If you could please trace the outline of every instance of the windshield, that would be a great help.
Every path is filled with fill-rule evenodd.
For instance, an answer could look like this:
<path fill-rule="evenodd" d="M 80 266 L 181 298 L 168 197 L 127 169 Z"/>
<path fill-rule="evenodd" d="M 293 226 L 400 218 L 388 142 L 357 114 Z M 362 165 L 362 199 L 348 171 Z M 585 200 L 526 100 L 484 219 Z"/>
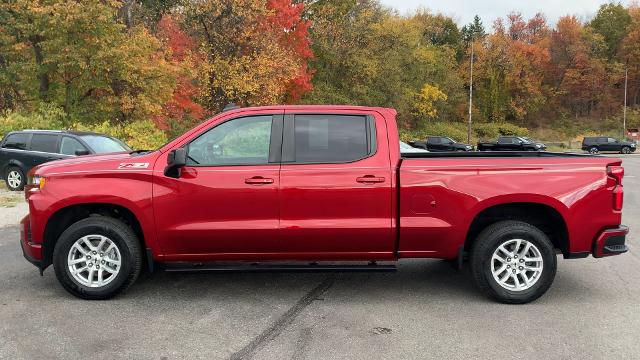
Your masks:
<path fill-rule="evenodd" d="M 534 140 L 528 137 L 521 137 L 520 139 L 525 143 L 533 143 L 534 141 Z"/>
<path fill-rule="evenodd" d="M 98 154 L 118 152 L 131 151 L 131 148 L 119 140 L 112 138 L 104 136 L 96 135 L 83 135 L 79 137 L 81 137 L 89 146 L 94 152 Z"/>

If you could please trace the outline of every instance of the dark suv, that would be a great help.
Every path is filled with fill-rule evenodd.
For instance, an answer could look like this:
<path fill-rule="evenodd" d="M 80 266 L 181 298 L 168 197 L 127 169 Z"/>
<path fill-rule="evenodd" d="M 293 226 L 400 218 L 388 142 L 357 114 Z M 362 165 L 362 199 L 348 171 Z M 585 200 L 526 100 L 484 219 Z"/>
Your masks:
<path fill-rule="evenodd" d="M 459 143 L 455 141 L 448 137 L 440 136 L 430 136 L 424 141 L 413 141 L 409 143 L 413 147 L 425 149 L 434 152 L 469 151 L 473 151 L 473 146 L 467 144 Z"/>
<path fill-rule="evenodd" d="M 86 132 L 43 130 L 26 130 L 10 132 L 6 135 L 0 144 L 0 173 L 5 180 L 8 188 L 13 191 L 22 190 L 26 182 L 26 175 L 32 167 L 50 161 L 75 156 L 115 152 L 132 151 L 129 147 L 120 140 L 101 134 Z"/>
<path fill-rule="evenodd" d="M 626 141 L 621 141 L 611 137 L 585 137 L 582 143 L 582 150 L 587 151 L 590 153 L 595 154 L 602 151 L 610 151 L 619 152 L 625 154 L 629 154 L 636 151 L 636 145 L 634 142 Z"/>

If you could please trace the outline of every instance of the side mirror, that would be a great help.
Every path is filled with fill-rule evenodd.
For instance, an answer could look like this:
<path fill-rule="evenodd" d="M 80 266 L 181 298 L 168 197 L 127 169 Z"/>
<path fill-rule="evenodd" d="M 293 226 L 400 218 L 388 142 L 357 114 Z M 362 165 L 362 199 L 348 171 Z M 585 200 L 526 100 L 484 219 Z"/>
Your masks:
<path fill-rule="evenodd" d="M 87 150 L 76 150 L 75 153 L 76 156 L 83 156 L 88 155 L 91 153 Z"/>
<path fill-rule="evenodd" d="M 168 155 L 167 160 L 167 165 L 164 171 L 164 175 L 170 177 L 179 178 L 181 174 L 181 169 L 186 165 L 187 159 L 187 150 L 183 148 L 173 149 Z"/>

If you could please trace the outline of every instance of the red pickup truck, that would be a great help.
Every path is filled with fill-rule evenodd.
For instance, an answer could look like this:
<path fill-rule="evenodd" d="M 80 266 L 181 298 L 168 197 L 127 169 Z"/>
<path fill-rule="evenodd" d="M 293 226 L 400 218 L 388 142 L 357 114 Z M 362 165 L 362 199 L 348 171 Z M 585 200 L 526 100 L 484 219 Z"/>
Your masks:
<path fill-rule="evenodd" d="M 468 258 L 474 279 L 481 291 L 502 303 L 526 303 L 539 297 L 549 288 L 555 276 L 557 253 L 566 258 L 601 257 L 625 253 L 627 228 L 620 225 L 623 196 L 621 160 L 599 156 L 524 152 L 468 153 L 401 153 L 394 109 L 347 106 L 278 106 L 236 109 L 219 114 L 157 150 L 84 157 L 50 162 L 31 170 L 25 192 L 30 212 L 21 222 L 21 244 L 25 257 L 42 271 L 53 263 L 57 278 L 68 292 L 85 299 L 111 298 L 132 284 L 143 268 L 192 269 L 383 269 L 404 258 L 439 258 L 461 262 Z"/>

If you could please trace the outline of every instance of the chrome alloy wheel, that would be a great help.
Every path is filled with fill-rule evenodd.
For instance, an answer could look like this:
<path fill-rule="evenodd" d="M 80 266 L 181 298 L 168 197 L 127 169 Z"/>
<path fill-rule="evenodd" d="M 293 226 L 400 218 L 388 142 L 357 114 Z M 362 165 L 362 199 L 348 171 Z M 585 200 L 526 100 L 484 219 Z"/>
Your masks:
<path fill-rule="evenodd" d="M 491 271 L 496 282 L 505 289 L 512 291 L 523 291 L 528 289 L 535 285 L 540 278 L 543 270 L 543 259 L 540 250 L 532 243 L 526 240 L 520 239 L 512 239 L 504 242 L 493 253 L 490 263 Z"/>
<path fill-rule="evenodd" d="M 7 181 L 12 188 L 18 188 L 21 184 L 22 180 L 21 175 L 18 171 L 14 170 L 11 170 L 7 176 Z"/>
<path fill-rule="evenodd" d="M 77 240 L 73 245 L 69 251 L 67 262 L 69 272 L 76 281 L 85 286 L 95 288 L 105 286 L 115 279 L 121 268 L 121 255 L 119 250 L 115 243 L 107 237 L 100 235 L 87 235 Z"/>

